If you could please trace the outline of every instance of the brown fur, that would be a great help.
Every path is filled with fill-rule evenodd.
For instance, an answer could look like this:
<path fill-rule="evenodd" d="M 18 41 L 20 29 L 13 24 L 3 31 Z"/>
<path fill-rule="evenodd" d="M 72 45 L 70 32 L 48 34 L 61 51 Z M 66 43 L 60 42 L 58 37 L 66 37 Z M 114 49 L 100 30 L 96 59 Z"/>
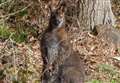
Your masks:
<path fill-rule="evenodd" d="M 80 55 L 78 54 L 73 53 L 73 54 L 68 57 L 61 66 L 63 68 L 59 68 L 63 71 L 61 71 L 62 73 L 61 77 L 62 81 L 61 79 L 62 82 L 60 83 L 84 83 L 84 79 L 85 75 L 83 62 L 80 57 Z"/>
<path fill-rule="evenodd" d="M 59 29 L 58 28 L 56 35 L 57 33 L 58 38 L 61 40 L 67 40 L 67 32 L 66 32 L 64 27 Z"/>

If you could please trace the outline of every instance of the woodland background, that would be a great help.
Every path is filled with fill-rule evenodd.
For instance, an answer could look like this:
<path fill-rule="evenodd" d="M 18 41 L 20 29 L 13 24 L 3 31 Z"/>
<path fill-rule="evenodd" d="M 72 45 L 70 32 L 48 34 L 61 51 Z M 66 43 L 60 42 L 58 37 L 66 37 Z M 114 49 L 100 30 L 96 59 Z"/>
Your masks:
<path fill-rule="evenodd" d="M 41 72 L 43 63 L 42 61 L 39 42 L 37 38 L 41 38 L 41 35 L 47 27 L 50 14 L 49 15 L 48 1 L 46 0 L 0 0 L 0 83 L 39 83 L 40 81 Z M 86 83 L 120 83 L 120 61 L 112 58 L 108 59 L 108 57 L 112 57 L 110 49 L 113 48 L 108 45 L 107 46 L 105 41 L 99 40 L 99 38 L 93 38 L 89 36 L 87 31 L 80 30 L 80 28 L 73 23 L 69 23 L 69 19 L 68 21 L 68 25 L 71 28 L 67 28 L 67 32 L 68 32 L 71 39 L 70 43 L 71 42 L 73 46 L 74 50 L 78 51 L 79 53 L 84 55 L 85 67 L 88 78 L 87 80 L 86 78 Z M 117 19 L 116 24 L 117 24 L 115 28 L 120 28 L 120 0 L 112 0 L 112 9 L 114 14 Z"/>

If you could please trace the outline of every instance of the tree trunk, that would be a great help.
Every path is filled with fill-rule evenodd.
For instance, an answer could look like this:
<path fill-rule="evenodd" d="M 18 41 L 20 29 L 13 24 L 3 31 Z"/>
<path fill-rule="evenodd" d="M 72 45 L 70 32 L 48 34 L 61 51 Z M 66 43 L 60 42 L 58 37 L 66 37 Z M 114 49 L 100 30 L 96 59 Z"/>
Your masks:
<path fill-rule="evenodd" d="M 88 28 L 88 29 L 92 28 L 96 25 L 101 24 L 109 24 L 113 25 L 115 24 L 115 20 L 116 20 L 114 16 L 111 8 L 111 4 L 110 0 L 79 0 L 79 5 L 80 3 L 79 7 L 80 11 L 79 16 L 79 21 L 81 25 Z"/>

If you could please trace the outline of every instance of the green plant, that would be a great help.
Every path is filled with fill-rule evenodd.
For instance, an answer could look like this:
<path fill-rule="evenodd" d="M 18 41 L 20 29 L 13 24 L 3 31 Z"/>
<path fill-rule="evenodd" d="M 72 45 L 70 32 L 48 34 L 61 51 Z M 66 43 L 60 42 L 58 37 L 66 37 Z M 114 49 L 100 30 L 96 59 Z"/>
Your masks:
<path fill-rule="evenodd" d="M 11 38 L 15 41 L 19 43 L 23 42 L 27 40 L 27 33 L 23 32 L 19 32 L 21 33 L 16 34 L 18 33 L 13 34 L 13 36 Z"/>
<path fill-rule="evenodd" d="M 94 79 L 86 83 L 120 83 L 120 82 L 117 81 L 112 79 L 112 80 L 108 82 L 99 80 Z"/>
<path fill-rule="evenodd" d="M 112 75 L 112 76 L 117 74 L 117 70 L 112 66 L 107 64 L 100 64 L 99 67 L 99 71 L 101 71 L 109 74 Z"/>
<path fill-rule="evenodd" d="M 110 83 L 117 83 L 117 81 L 112 79 Z"/>
<path fill-rule="evenodd" d="M 0 38 L 6 39 L 9 38 L 9 37 L 11 33 L 9 30 L 10 29 L 6 26 L 0 25 Z"/>
<path fill-rule="evenodd" d="M 120 81 L 119 82 L 120 78 L 119 80 L 120 74 L 117 69 L 113 66 L 108 64 L 100 64 L 98 68 L 99 68 L 99 73 L 102 73 L 99 75 L 103 75 L 102 74 L 106 76 L 106 80 L 102 83 L 106 83 L 107 80 L 107 83 L 119 83 Z"/>
<path fill-rule="evenodd" d="M 95 79 L 92 80 L 86 83 L 102 83 L 102 81 Z"/>
<path fill-rule="evenodd" d="M 6 26 L 0 25 L 0 38 L 4 39 L 8 39 L 9 37 L 14 41 L 19 43 L 24 42 L 27 40 L 27 34 L 28 36 L 27 32 L 23 31 L 19 31 L 19 34 L 16 29 L 16 31 L 11 31 L 8 26 Z"/>

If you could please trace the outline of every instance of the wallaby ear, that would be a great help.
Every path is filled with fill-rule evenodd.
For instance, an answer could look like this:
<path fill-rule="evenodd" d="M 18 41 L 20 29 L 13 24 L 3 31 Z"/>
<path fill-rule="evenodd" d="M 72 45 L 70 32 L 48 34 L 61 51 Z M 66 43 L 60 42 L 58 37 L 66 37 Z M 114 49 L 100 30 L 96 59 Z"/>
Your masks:
<path fill-rule="evenodd" d="M 59 4 L 61 0 L 52 0 L 48 3 L 49 5 L 50 12 L 51 11 L 53 11 L 57 9 L 58 5 Z"/>
<path fill-rule="evenodd" d="M 58 9 L 62 10 L 65 10 L 65 1 L 63 0 L 51 0 L 49 3 L 49 8 L 50 12 L 54 11 L 55 10 L 60 10 Z"/>
<path fill-rule="evenodd" d="M 61 7 L 59 8 L 62 12 L 66 12 L 67 9 L 66 9 L 65 5 L 61 5 Z"/>
<path fill-rule="evenodd" d="M 52 2 L 50 0 L 48 4 L 49 12 L 51 13 L 53 11 L 52 6 Z"/>
<path fill-rule="evenodd" d="M 63 12 L 64 12 L 68 9 L 66 9 L 66 4 L 64 0 L 60 0 L 62 1 L 60 2 L 59 3 L 58 9 L 62 11 Z"/>

